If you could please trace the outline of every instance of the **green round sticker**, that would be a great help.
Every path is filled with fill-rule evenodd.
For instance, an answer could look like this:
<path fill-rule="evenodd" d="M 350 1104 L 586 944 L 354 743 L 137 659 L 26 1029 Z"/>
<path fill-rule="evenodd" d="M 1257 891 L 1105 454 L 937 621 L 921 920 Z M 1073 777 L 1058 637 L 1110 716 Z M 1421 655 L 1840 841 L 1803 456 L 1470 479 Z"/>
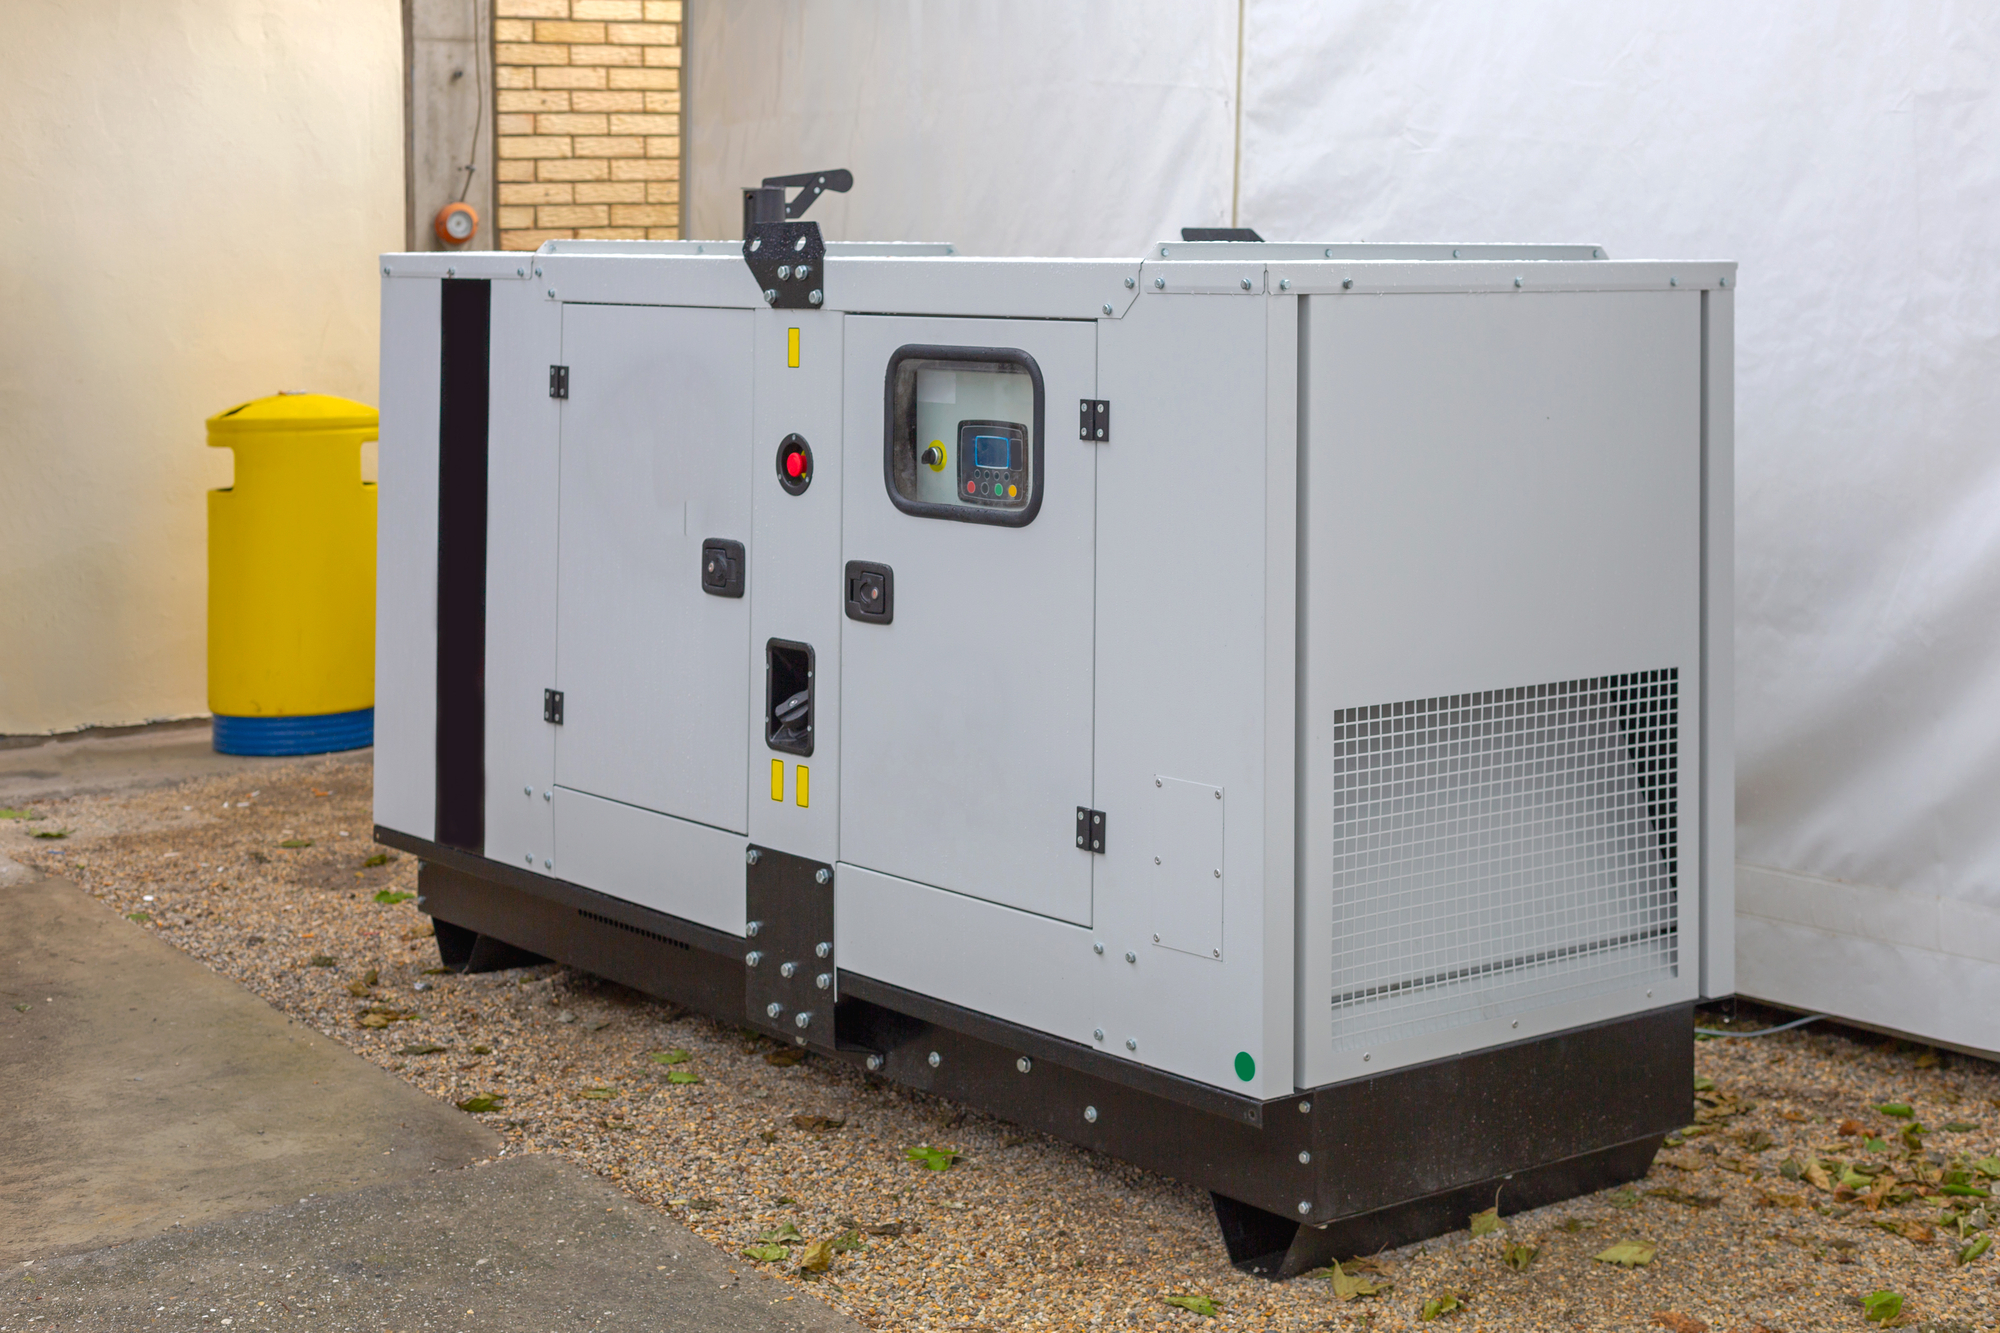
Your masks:
<path fill-rule="evenodd" d="M 1256 1063 L 1254 1059 L 1247 1051 L 1237 1053 L 1234 1060 L 1234 1070 L 1240 1080 L 1248 1082 L 1254 1078 L 1256 1070 Z"/>

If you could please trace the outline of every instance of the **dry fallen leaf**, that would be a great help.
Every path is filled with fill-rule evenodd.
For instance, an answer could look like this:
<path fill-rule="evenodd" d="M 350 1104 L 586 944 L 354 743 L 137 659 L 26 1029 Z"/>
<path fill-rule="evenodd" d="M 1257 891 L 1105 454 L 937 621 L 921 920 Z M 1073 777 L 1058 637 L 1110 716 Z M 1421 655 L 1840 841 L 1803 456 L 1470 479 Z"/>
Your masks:
<path fill-rule="evenodd" d="M 802 1271 L 817 1273 L 827 1272 L 833 1262 L 835 1238 L 830 1237 L 815 1241 L 807 1246 L 800 1257 L 799 1266 Z"/>
<path fill-rule="evenodd" d="M 1647 1241 L 1620 1241 L 1593 1256 L 1593 1260 L 1629 1268 L 1647 1265 L 1653 1261 L 1657 1248 Z"/>
<path fill-rule="evenodd" d="M 1651 1314 L 1651 1322 L 1674 1333 L 1706 1333 L 1709 1327 L 1705 1321 L 1688 1315 L 1673 1311 L 1661 1311 Z"/>

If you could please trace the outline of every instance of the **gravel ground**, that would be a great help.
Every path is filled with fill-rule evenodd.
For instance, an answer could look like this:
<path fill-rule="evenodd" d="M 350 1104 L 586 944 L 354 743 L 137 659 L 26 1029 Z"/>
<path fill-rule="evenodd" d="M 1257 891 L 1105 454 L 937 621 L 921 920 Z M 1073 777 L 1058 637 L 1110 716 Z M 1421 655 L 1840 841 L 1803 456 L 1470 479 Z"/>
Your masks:
<path fill-rule="evenodd" d="M 1967 1331 L 2000 1328 L 2000 1254 L 1980 1252 L 2000 1145 L 2000 1070 L 1990 1063 L 1822 1026 L 1759 1040 L 1702 1042 L 1695 1121 L 1638 1185 L 1515 1216 L 1476 1240 L 1467 1230 L 1378 1256 L 1351 1273 L 1270 1284 L 1229 1268 L 1203 1192 L 778 1045 L 556 965 L 468 977 L 440 973 L 426 918 L 414 911 L 415 861 L 371 843 L 367 765 L 338 757 L 146 792 L 40 803 L 30 819 L 0 819 L 0 853 L 70 877 L 103 903 L 431 1094 L 485 1110 L 513 1153 L 557 1153 L 602 1174 L 733 1254 L 763 1245 L 764 1266 L 875 1328 L 970 1332 L 1016 1328 L 1475 1329 L 1861 1330 L 1871 1327 L 1861 1299 L 1883 1290 L 1903 1297 L 1891 1326 Z M 1653 1247 L 1650 1261 L 1626 1268 L 1595 1258 L 1625 1240 Z M 943 1172 L 906 1160 L 906 1149 L 928 1145 L 964 1155 Z M 1342 1288 L 1381 1284 L 1386 1292 L 1342 1297 Z M 1168 1304 L 1214 1305 L 1215 1318 Z"/>

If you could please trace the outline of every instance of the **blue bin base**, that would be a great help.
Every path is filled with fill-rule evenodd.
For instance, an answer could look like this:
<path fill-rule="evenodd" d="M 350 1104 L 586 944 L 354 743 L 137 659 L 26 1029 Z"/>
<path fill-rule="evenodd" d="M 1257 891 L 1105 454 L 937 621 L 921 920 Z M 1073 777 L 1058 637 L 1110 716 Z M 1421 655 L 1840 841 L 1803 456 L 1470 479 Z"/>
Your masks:
<path fill-rule="evenodd" d="M 320 715 L 254 717 L 215 715 L 213 719 L 213 748 L 218 753 L 255 756 L 291 756 L 349 750 L 372 746 L 374 713 L 372 708 Z"/>

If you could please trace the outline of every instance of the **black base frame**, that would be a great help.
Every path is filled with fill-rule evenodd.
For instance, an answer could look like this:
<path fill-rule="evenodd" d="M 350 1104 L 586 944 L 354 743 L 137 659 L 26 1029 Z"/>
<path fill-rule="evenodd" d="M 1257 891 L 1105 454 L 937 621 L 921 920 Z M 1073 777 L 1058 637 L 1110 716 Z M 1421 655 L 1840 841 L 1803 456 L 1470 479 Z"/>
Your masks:
<path fill-rule="evenodd" d="M 1470 1213 L 1493 1205 L 1510 1214 L 1644 1176 L 1664 1136 L 1688 1120 L 1693 1076 L 1692 1004 L 1684 1003 L 1262 1102 L 1169 1075 L 852 972 L 839 971 L 830 1023 L 822 1011 L 803 1036 L 787 1018 L 768 1019 L 769 986 L 745 963 L 746 940 L 548 877 L 377 826 L 376 839 L 422 858 L 419 903 L 468 961 L 506 958 L 501 942 L 864 1067 L 892 1081 L 983 1109 L 1010 1121 L 1210 1190 L 1231 1261 L 1244 1271 L 1280 1278 L 1462 1227 Z M 780 861 L 788 875 L 811 874 L 812 863 L 765 850 L 746 867 L 746 880 Z"/>

